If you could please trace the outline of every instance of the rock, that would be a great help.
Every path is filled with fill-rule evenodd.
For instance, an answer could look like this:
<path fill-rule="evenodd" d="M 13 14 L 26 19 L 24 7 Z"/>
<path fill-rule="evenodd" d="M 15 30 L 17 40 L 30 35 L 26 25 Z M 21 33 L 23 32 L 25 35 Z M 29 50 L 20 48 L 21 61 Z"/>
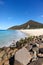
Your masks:
<path fill-rule="evenodd" d="M 28 44 L 25 48 L 29 51 L 32 49 L 32 45 L 29 44 L 29 46 Z"/>
<path fill-rule="evenodd" d="M 28 51 L 24 46 L 23 48 L 17 51 L 15 55 L 15 60 L 16 60 L 21 63 L 21 64 L 26 65 L 31 62 L 29 61 L 32 59 L 32 55 L 31 57 L 30 52 L 28 52 Z"/>
<path fill-rule="evenodd" d="M 4 65 L 9 65 L 9 60 L 8 60 L 6 61 L 5 61 Z"/>
<path fill-rule="evenodd" d="M 43 54 L 39 53 L 38 56 L 38 57 L 43 58 Z"/>
<path fill-rule="evenodd" d="M 43 48 L 39 48 L 39 53 L 42 53 L 43 55 Z"/>
<path fill-rule="evenodd" d="M 32 61 L 36 61 L 38 59 L 36 54 L 37 54 L 35 50 L 33 56 Z"/>
<path fill-rule="evenodd" d="M 42 42 L 39 46 L 39 48 L 43 48 L 43 44 Z"/>

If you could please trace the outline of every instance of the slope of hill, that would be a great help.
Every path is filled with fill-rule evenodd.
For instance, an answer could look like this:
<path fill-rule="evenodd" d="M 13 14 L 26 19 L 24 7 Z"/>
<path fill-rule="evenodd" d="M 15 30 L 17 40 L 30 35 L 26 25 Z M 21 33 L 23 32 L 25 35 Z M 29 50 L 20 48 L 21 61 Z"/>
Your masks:
<path fill-rule="evenodd" d="M 34 29 L 39 28 L 43 28 L 43 24 L 37 22 L 32 20 L 29 20 L 28 22 L 21 25 L 15 26 L 9 28 L 7 28 L 11 30 L 20 29 Z"/>

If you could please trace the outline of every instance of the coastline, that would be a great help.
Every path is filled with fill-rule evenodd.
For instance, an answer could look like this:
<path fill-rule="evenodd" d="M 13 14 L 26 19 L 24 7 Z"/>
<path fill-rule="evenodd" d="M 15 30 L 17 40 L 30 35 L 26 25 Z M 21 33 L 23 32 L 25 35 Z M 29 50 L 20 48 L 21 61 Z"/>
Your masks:
<path fill-rule="evenodd" d="M 13 58 L 13 61 L 12 62 L 14 63 L 14 65 L 18 65 L 18 63 L 15 63 L 16 62 L 18 61 L 19 62 L 19 65 L 22 65 L 22 64 L 27 65 L 29 62 L 30 64 L 32 63 L 33 60 L 35 63 L 37 60 L 36 57 L 38 58 L 38 61 L 40 58 L 39 57 L 43 58 L 43 54 L 41 53 L 41 56 L 39 52 L 39 50 L 40 48 L 43 48 L 43 46 L 42 46 L 43 37 L 40 36 L 40 37 L 37 36 L 37 37 L 32 38 L 32 37 L 26 38 L 25 39 L 22 39 L 17 42 L 16 42 L 16 47 L 15 44 L 13 43 L 14 44 L 8 47 L 4 47 L 2 49 L 0 49 L 0 59 L 2 59 L 0 60 L 0 65 L 5 64 L 9 65 L 9 63 L 10 61 Z M 37 55 L 35 54 L 35 57 L 33 53 L 33 51 L 35 50 L 36 53 L 38 52 L 38 54 Z M 26 33 L 27 34 L 25 31 L 29 31 L 29 30 L 23 30 L 21 32 L 24 31 L 23 33 Z M 26 58 L 26 60 L 28 60 L 28 62 L 24 60 Z M 30 49 L 34 50 L 31 52 Z M 34 44 L 36 45 L 36 47 L 34 47 Z M 32 47 L 31 47 L 31 43 L 32 43 Z M 37 40 L 37 43 L 36 43 L 36 40 Z M 30 57 L 28 58 L 28 56 Z M 33 59 L 33 57 L 35 58 Z M 32 59 L 32 62 L 31 59 Z M 31 60 L 31 63 L 30 63 Z M 27 42 L 29 42 L 27 43 Z M 32 42 L 30 43 L 30 42 Z M 21 53 L 21 52 L 23 52 Z M 25 57 L 23 58 L 23 57 Z M 14 62 L 14 61 L 16 61 Z M 25 63 L 25 62 L 27 62 Z M 43 30 L 43 29 L 42 29 Z M 38 31 L 37 31 L 38 32 Z M 42 32 L 42 31 L 41 32 Z M 32 33 L 32 32 L 31 32 Z M 35 33 L 34 33 L 35 34 Z M 14 41 L 13 41 L 14 42 Z M 39 43 L 39 44 L 38 44 Z M 43 52 L 43 51 L 42 51 Z M 32 54 L 31 53 L 32 53 Z M 37 56 L 38 56 L 38 57 Z M 19 58 L 19 59 L 18 58 Z M 9 59 L 10 59 L 10 60 Z M 35 60 L 34 59 L 35 59 Z M 41 59 L 42 60 L 42 59 Z M 23 60 L 23 61 L 22 60 Z M 22 61 L 22 62 L 21 61 Z M 41 63 L 42 63 L 42 62 Z"/>
<path fill-rule="evenodd" d="M 17 42 L 18 41 L 22 38 L 25 38 L 25 34 L 23 33 L 18 30 L 4 30 L 0 31 L 0 48 L 4 47 L 4 46 L 8 47 L 9 46 L 13 43 L 13 41 Z"/>
<path fill-rule="evenodd" d="M 26 30 L 21 29 L 20 31 L 28 35 L 29 36 L 38 36 L 43 35 L 43 28 L 39 28 L 41 29 L 24 29 Z"/>

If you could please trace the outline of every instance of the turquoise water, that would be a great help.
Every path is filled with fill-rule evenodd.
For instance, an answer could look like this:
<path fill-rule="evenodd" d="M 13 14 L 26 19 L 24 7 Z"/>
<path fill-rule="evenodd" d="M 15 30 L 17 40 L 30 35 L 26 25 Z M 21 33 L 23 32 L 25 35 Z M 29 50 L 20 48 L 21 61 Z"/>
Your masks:
<path fill-rule="evenodd" d="M 0 47 L 7 46 L 8 46 L 13 43 L 12 42 L 14 39 L 16 41 L 20 39 L 21 38 L 25 38 L 26 36 L 27 35 L 17 30 L 0 30 Z"/>

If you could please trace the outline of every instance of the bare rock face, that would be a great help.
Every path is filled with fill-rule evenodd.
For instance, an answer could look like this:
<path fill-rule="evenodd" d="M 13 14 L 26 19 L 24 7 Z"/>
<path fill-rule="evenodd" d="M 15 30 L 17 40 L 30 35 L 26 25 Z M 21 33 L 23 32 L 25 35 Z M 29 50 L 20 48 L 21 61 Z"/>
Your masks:
<path fill-rule="evenodd" d="M 15 60 L 19 61 L 21 64 L 26 65 L 29 63 L 32 57 L 30 54 L 30 51 L 29 53 L 27 49 L 23 47 L 24 48 L 20 49 L 17 53 L 16 51 L 15 58 Z"/>
<path fill-rule="evenodd" d="M 29 29 L 30 25 L 29 26 L 28 24 L 27 29 Z"/>
<path fill-rule="evenodd" d="M 32 49 L 32 45 L 28 44 L 30 45 L 27 45 L 26 49 L 28 50 L 28 51 Z"/>

